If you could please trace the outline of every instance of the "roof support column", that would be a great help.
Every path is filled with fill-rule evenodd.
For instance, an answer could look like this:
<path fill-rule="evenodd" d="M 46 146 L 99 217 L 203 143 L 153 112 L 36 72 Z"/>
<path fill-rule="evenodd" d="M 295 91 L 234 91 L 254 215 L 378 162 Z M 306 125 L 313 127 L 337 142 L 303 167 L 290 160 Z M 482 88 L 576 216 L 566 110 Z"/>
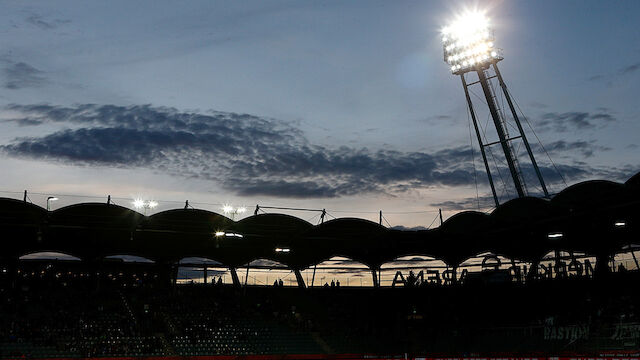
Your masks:
<path fill-rule="evenodd" d="M 175 284 L 177 280 L 177 276 L 178 268 L 169 262 L 162 261 L 158 261 L 156 266 L 158 274 L 159 280 L 159 285 L 163 288 L 167 287 L 171 287 Z"/>
<path fill-rule="evenodd" d="M 295 269 L 297 270 L 294 270 L 294 274 L 295 274 L 298 285 L 299 288 L 304 289 L 306 288 L 306 286 L 303 278 L 300 271 L 300 270 Z"/>
<path fill-rule="evenodd" d="M 380 285 L 378 277 L 378 269 L 374 267 L 375 268 L 371 268 L 371 272 L 373 281 L 373 286 L 376 288 L 380 287 Z"/>
<path fill-rule="evenodd" d="M 237 273 L 236 268 L 231 268 L 229 269 L 231 274 L 232 280 L 234 287 L 238 287 L 238 289 L 241 285 L 240 286 L 240 281 Z"/>

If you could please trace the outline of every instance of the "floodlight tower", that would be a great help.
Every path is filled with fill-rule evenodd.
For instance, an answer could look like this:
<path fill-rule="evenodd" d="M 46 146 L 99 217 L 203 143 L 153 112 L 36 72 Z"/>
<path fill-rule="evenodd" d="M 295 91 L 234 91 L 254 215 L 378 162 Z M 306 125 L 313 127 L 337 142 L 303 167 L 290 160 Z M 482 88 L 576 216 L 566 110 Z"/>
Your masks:
<path fill-rule="evenodd" d="M 444 60 L 450 67 L 451 74 L 460 76 L 487 174 L 496 206 L 499 202 L 485 150 L 489 146 L 500 144 L 504 153 L 506 160 L 518 197 L 527 196 L 527 190 L 512 143 L 516 139 L 522 140 L 545 196 L 548 197 L 548 192 L 543 178 L 535 159 L 506 86 L 497 65 L 503 58 L 499 49 L 495 47 L 493 34 L 488 20 L 482 12 L 469 12 L 442 30 L 442 38 L 444 54 Z M 473 104 L 471 100 L 469 87 L 476 84 L 480 84 L 498 136 L 498 141 L 487 143 L 483 138 L 477 120 Z M 496 100 L 497 96 L 491 80 L 496 77 L 509 107 L 518 135 L 510 136 L 507 126 L 507 119 Z M 479 76 L 477 80 L 468 84 L 464 74 L 474 72 Z"/>

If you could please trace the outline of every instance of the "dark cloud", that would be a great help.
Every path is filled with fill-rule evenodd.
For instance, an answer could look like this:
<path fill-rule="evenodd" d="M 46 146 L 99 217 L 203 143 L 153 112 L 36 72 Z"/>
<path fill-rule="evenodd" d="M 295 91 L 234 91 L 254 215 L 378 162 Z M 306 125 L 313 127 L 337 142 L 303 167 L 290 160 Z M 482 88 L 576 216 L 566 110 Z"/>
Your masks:
<path fill-rule="evenodd" d="M 628 75 L 634 73 L 640 69 L 640 62 L 636 62 L 636 63 L 620 68 L 614 73 L 602 74 L 596 74 L 591 76 L 586 79 L 589 81 L 597 81 L 606 80 L 610 86 L 613 82 L 613 81 L 621 79 L 623 76 Z"/>
<path fill-rule="evenodd" d="M 491 208 L 495 206 L 495 203 L 493 199 L 492 195 L 484 195 L 477 197 L 466 198 L 460 199 L 462 200 L 440 202 L 431 204 L 432 206 L 440 208 L 444 210 L 449 210 L 457 211 L 473 209 L 480 211 L 486 210 Z"/>
<path fill-rule="evenodd" d="M 322 263 L 327 266 L 337 266 L 344 265 L 351 266 L 355 265 L 359 266 L 363 265 L 359 262 L 347 258 L 345 259 L 327 260 Z"/>
<path fill-rule="evenodd" d="M 43 30 L 52 30 L 57 28 L 62 25 L 70 22 L 70 20 L 59 20 L 61 19 L 47 20 L 42 17 L 42 16 L 34 14 L 26 18 L 26 22 Z"/>
<path fill-rule="evenodd" d="M 543 114 L 541 119 L 536 124 L 540 131 L 566 132 L 571 131 L 592 129 L 599 127 L 606 126 L 608 123 L 616 121 L 616 118 L 610 113 L 605 110 L 601 109 L 597 113 L 583 112 L 567 112 L 561 113 L 551 112 Z"/>
<path fill-rule="evenodd" d="M 548 105 L 543 103 L 537 102 L 532 102 L 531 101 L 530 106 L 535 108 L 542 109 L 548 108 Z"/>
<path fill-rule="evenodd" d="M 587 78 L 588 81 L 597 81 L 601 80 L 605 78 L 605 76 L 603 75 L 597 74 L 599 75 L 594 75 Z"/>
<path fill-rule="evenodd" d="M 364 277 L 363 273 L 367 275 L 370 274 L 370 270 L 366 269 L 361 269 L 349 268 L 347 269 L 335 269 L 327 270 L 328 275 L 329 274 L 336 275 L 348 274 L 352 277 Z"/>
<path fill-rule="evenodd" d="M 71 107 L 44 105 L 10 105 L 6 107 L 17 116 L 9 121 L 25 126 L 57 123 L 70 129 L 59 130 L 43 136 L 14 139 L 11 143 L 0 146 L 0 150 L 10 156 L 23 157 L 81 165 L 93 165 L 119 167 L 144 167 L 177 176 L 210 180 L 237 194 L 303 198 L 325 198 L 370 193 L 394 194 L 435 186 L 468 186 L 475 183 L 470 149 L 463 147 L 448 148 L 433 153 L 386 150 L 373 150 L 343 146 L 337 148 L 311 144 L 299 129 L 286 122 L 244 114 L 212 112 L 206 114 L 183 112 L 170 108 L 146 106 L 122 106 L 85 104 Z M 569 143 L 555 144 L 554 149 L 579 149 L 584 152 L 588 147 Z M 572 177 L 587 176 L 591 172 L 575 173 L 582 167 L 574 166 Z M 484 184 L 483 177 L 478 176 L 479 181 Z"/>
<path fill-rule="evenodd" d="M 392 230 L 411 231 L 415 231 L 425 230 L 429 229 L 423 226 L 408 227 L 400 225 L 395 226 L 391 227 Z"/>
<path fill-rule="evenodd" d="M 627 66 L 621 69 L 620 72 L 622 75 L 626 75 L 632 73 L 633 73 L 640 69 L 640 62 L 637 62 L 637 63 Z"/>
<path fill-rule="evenodd" d="M 285 265 L 273 260 L 265 259 L 258 259 L 250 262 L 249 265 L 250 266 L 270 267 L 275 268 L 283 269 L 287 269 L 289 268 Z"/>
<path fill-rule="evenodd" d="M 583 141 L 585 140 L 571 141 L 560 140 L 549 143 L 544 146 L 548 153 L 559 157 L 568 158 L 576 158 L 575 154 L 586 158 L 592 157 L 595 153 L 612 150 L 610 148 L 598 145 L 597 145 L 595 141 Z M 532 150 L 536 153 L 540 153 L 542 149 L 538 144 L 532 145 Z M 527 156 L 523 149 L 523 151 L 519 156 Z"/>
<path fill-rule="evenodd" d="M 45 84 L 47 80 L 43 75 L 45 73 L 24 62 L 9 64 L 9 65 L 3 69 L 5 80 L 4 87 L 8 89 L 14 90 L 31 87 L 39 87 Z"/>
<path fill-rule="evenodd" d="M 452 116 L 444 114 L 440 114 L 438 115 L 428 116 L 428 117 L 420 119 L 418 121 L 432 125 L 438 124 L 443 125 L 441 124 L 446 124 L 450 125 L 457 124 L 462 120 L 458 118 L 455 118 Z"/>
<path fill-rule="evenodd" d="M 638 172 L 638 166 L 608 167 L 593 167 L 583 162 L 576 161 L 572 164 L 556 164 L 556 167 L 544 165 L 539 166 L 541 172 L 551 195 L 555 194 L 566 187 L 564 184 L 560 187 L 556 186 L 550 187 L 550 184 L 559 184 L 567 181 L 567 186 L 577 182 L 589 179 L 605 179 L 613 181 L 623 182 Z M 482 194 L 477 197 L 471 197 L 453 201 L 447 201 L 430 204 L 431 206 L 453 211 L 470 210 L 487 211 L 495 207 L 494 197 L 490 194 Z M 521 165 L 522 174 L 525 174 L 525 182 L 530 196 L 544 196 L 530 164 Z M 494 175 L 494 182 L 499 193 L 498 197 L 501 204 L 517 195 L 513 194 L 505 194 L 500 191 L 501 186 L 499 182 L 499 178 Z M 508 169 L 501 168 L 502 174 L 508 174 Z"/>

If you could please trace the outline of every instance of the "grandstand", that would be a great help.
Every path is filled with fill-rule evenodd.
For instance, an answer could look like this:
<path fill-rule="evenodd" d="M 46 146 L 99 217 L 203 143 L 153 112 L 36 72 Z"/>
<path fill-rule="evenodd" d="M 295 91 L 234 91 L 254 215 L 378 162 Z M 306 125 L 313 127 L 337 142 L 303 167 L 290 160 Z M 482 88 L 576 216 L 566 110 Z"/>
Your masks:
<path fill-rule="evenodd" d="M 570 186 L 549 200 L 530 197 L 517 198 L 500 205 L 489 214 L 469 211 L 458 213 L 431 230 L 401 231 L 362 219 L 340 218 L 315 226 L 293 216 L 278 214 L 253 215 L 237 222 L 216 213 L 194 209 L 176 209 L 147 216 L 111 203 L 83 203 L 49 211 L 24 201 L 0 198 L 0 231 L 2 235 L 0 286 L 0 358 L 275 356 L 290 354 L 291 358 L 356 358 L 381 356 L 538 356 L 633 354 L 640 348 L 640 298 L 635 290 L 640 277 L 635 249 L 640 245 L 638 227 L 640 220 L 640 173 L 625 182 L 589 181 Z M 203 274 L 199 281 L 182 281 L 184 268 Z M 45 252 L 61 253 L 68 257 L 56 260 L 32 255 Z M 112 258 L 116 255 L 146 260 L 130 262 Z"/>

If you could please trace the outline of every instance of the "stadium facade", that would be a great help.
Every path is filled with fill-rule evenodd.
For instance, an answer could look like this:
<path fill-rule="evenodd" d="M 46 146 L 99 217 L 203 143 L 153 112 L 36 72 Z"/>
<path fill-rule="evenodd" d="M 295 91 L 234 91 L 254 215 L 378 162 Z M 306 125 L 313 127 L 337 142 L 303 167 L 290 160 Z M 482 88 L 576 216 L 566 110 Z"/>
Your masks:
<path fill-rule="evenodd" d="M 582 182 L 566 188 L 549 200 L 531 197 L 517 198 L 500 205 L 489 214 L 466 210 L 449 218 L 439 228 L 417 231 L 392 230 L 370 221 L 353 218 L 335 219 L 316 226 L 296 217 L 280 214 L 262 214 L 251 216 L 236 222 L 220 214 L 199 209 L 178 209 L 161 212 L 148 217 L 127 208 L 107 203 L 83 203 L 69 206 L 50 212 L 33 204 L 13 199 L 0 199 L 0 231 L 2 235 L 2 263 L 9 274 L 15 274 L 18 259 L 25 254 L 47 251 L 61 252 L 79 258 L 91 269 L 98 269 L 106 257 L 114 255 L 131 255 L 153 260 L 165 283 L 175 282 L 180 259 L 192 257 L 214 259 L 230 269 L 234 284 L 239 286 L 241 282 L 235 270 L 257 259 L 269 259 L 285 265 L 295 272 L 299 287 L 307 286 L 299 272 L 334 256 L 343 256 L 366 265 L 371 270 L 372 284 L 378 286 L 381 266 L 400 257 L 410 255 L 424 255 L 441 260 L 454 270 L 451 281 L 455 281 L 456 269 L 465 259 L 484 253 L 530 264 L 528 276 L 540 276 L 539 265 L 545 254 L 555 251 L 588 254 L 596 259 L 593 269 L 597 276 L 605 276 L 610 270 L 607 264 L 615 254 L 638 243 L 640 215 L 640 174 L 636 174 L 623 184 L 604 180 Z"/>

